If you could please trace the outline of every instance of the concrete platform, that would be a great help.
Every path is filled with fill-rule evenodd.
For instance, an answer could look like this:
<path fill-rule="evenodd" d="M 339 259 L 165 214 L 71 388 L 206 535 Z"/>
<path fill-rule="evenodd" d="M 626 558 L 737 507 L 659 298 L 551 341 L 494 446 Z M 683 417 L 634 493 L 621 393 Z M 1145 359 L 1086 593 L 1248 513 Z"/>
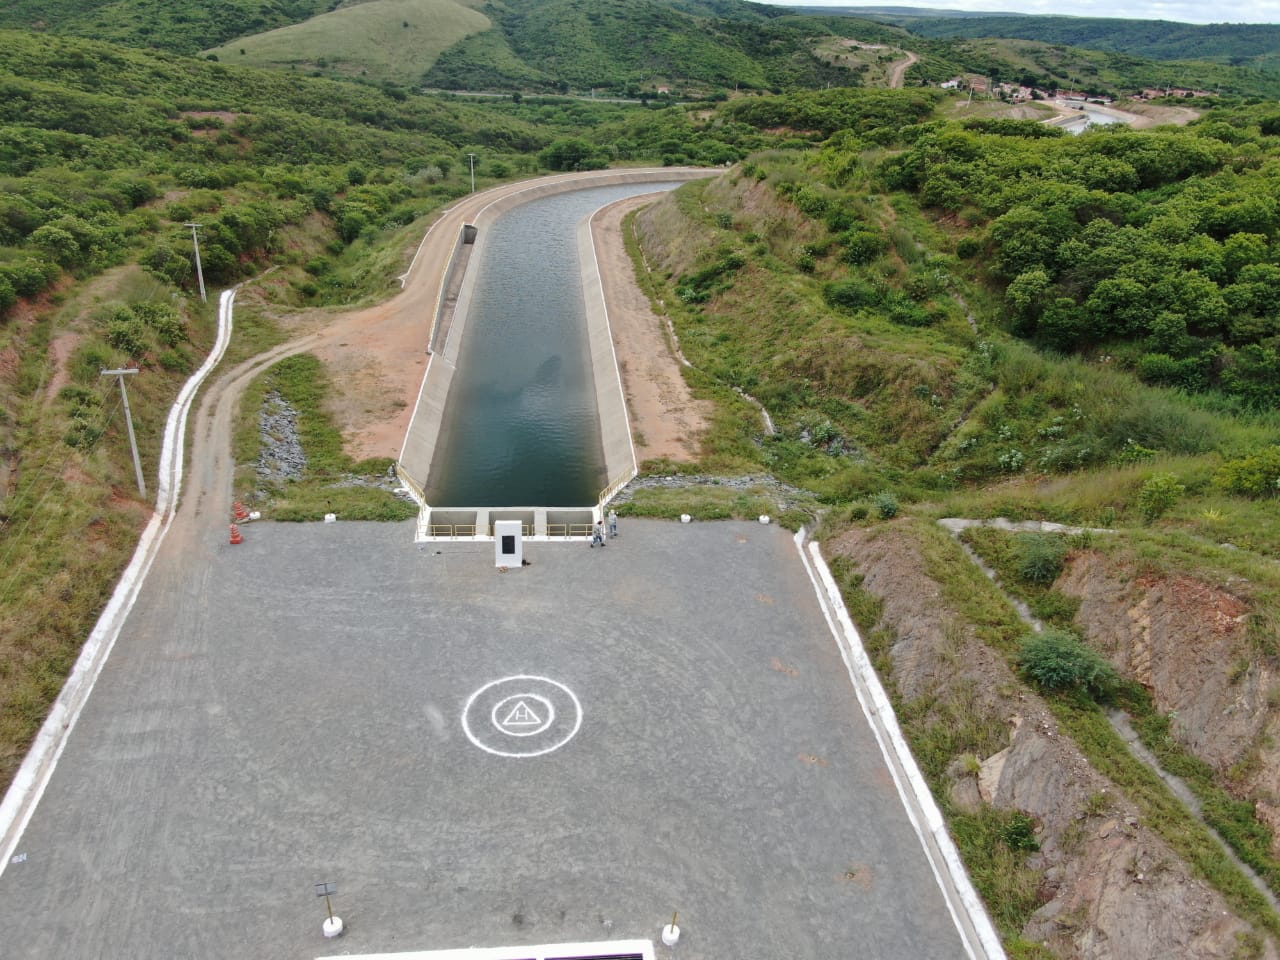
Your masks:
<path fill-rule="evenodd" d="M 880 960 L 955 960 L 966 952 L 858 704 L 844 665 L 787 531 L 752 523 L 682 524 L 623 520 L 620 537 L 601 551 L 578 544 L 525 544 L 530 568 L 495 571 L 490 543 L 413 544 L 414 524 L 252 524 L 240 546 L 210 545 L 182 578 L 155 577 L 145 587 L 11 863 L 0 878 L 0 927 L 8 960 L 291 958 L 632 939 L 657 940 L 675 909 L 683 932 L 676 953 L 689 959 L 874 957 Z M 338 942 L 321 938 L 324 904 L 312 891 L 319 880 L 337 883 L 333 905 L 348 930 Z"/>

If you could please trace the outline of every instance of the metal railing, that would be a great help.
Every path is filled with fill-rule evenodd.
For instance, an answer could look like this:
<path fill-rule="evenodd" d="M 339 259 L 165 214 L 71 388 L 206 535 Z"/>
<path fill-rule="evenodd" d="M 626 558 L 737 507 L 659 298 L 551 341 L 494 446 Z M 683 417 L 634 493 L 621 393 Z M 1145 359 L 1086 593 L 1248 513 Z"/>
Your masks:
<path fill-rule="evenodd" d="M 593 525 L 589 523 L 548 523 L 547 528 L 547 534 L 548 538 L 559 537 L 565 538 L 578 537 L 589 538 L 592 534 Z"/>
<path fill-rule="evenodd" d="M 600 491 L 597 502 L 602 505 L 609 499 L 615 495 L 632 480 L 636 476 L 636 472 L 630 472 L 607 486 Z"/>
<path fill-rule="evenodd" d="M 476 536 L 476 524 L 429 524 L 428 531 L 430 537 L 452 538 Z"/>

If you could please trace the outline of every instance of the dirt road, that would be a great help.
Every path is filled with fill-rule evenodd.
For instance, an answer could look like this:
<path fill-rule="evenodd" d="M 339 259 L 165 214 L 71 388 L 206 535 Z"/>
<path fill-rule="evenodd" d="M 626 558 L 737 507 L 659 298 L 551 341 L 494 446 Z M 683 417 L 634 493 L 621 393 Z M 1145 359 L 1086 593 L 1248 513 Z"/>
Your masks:
<path fill-rule="evenodd" d="M 903 86 L 906 71 L 913 65 L 918 62 L 919 58 L 916 53 L 908 51 L 904 60 L 895 63 L 891 70 L 889 80 L 889 87 L 896 89 Z"/>

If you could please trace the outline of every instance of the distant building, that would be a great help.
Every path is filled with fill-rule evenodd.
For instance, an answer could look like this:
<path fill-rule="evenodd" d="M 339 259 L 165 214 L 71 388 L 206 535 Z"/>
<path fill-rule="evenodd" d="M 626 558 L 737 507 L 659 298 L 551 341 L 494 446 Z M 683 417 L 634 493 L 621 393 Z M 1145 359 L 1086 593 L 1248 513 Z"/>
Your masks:
<path fill-rule="evenodd" d="M 1209 91 L 1170 87 L 1164 88 L 1144 88 L 1138 98 L 1147 100 L 1167 97 L 1182 98 L 1205 97 L 1217 97 L 1217 94 Z"/>

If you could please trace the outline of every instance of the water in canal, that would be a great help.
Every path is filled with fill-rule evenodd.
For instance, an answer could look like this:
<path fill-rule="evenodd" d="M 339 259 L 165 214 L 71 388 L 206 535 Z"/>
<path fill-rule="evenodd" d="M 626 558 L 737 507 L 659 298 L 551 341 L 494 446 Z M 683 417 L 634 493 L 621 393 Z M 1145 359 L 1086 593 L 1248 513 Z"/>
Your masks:
<path fill-rule="evenodd" d="M 493 506 L 592 506 L 606 480 L 575 231 L 582 218 L 606 204 L 634 195 L 675 188 L 677 183 L 625 183 L 539 198 L 509 210 L 487 227 L 481 263 L 473 259 L 468 269 L 477 271 L 462 342 L 425 493 L 432 507 Z"/>

